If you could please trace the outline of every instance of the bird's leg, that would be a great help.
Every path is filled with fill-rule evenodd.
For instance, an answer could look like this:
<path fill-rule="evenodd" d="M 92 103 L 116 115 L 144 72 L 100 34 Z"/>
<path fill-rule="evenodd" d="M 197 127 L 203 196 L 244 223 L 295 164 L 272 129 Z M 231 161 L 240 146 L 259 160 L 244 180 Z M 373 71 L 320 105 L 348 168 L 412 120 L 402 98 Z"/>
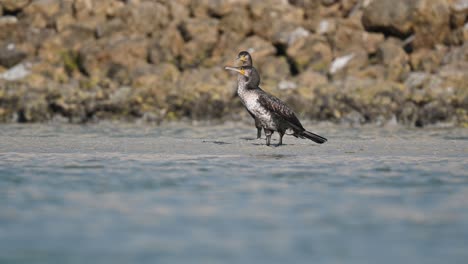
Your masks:
<path fill-rule="evenodd" d="M 257 127 L 257 139 L 260 139 L 261 137 L 262 127 Z"/>
<path fill-rule="evenodd" d="M 284 135 L 284 132 L 278 132 L 279 134 L 279 144 L 278 142 L 277 146 L 281 146 L 282 144 L 282 139 Z"/>
<path fill-rule="evenodd" d="M 257 129 L 257 139 L 260 139 L 261 137 L 262 127 L 260 122 L 256 117 L 255 120 L 255 125 Z"/>
<path fill-rule="evenodd" d="M 268 146 L 270 145 L 271 137 L 273 133 L 273 131 L 269 130 L 265 130 L 266 140 L 266 145 Z"/>

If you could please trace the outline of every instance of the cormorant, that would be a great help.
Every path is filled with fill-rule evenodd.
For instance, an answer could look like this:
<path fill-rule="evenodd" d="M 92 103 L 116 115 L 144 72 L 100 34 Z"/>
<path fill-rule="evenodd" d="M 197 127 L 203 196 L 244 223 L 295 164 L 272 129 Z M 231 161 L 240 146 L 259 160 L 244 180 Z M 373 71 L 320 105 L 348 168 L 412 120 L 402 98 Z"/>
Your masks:
<path fill-rule="evenodd" d="M 265 92 L 259 87 L 260 77 L 258 73 L 254 67 L 250 66 L 230 67 L 226 66 L 224 69 L 238 72 L 238 87 L 237 92 L 241 99 L 241 100 L 248 110 L 261 125 L 265 131 L 266 139 L 266 145 L 269 146 L 270 144 L 272 134 L 276 131 L 280 134 L 278 146 L 282 144 L 282 138 L 288 129 L 293 131 L 293 136 L 301 138 L 307 138 L 317 143 L 321 144 L 327 141 L 327 139 L 323 137 L 308 131 L 306 131 L 291 109 L 286 104 L 276 97 Z"/>
<path fill-rule="evenodd" d="M 246 51 L 242 51 L 238 54 L 237 59 L 241 62 L 241 66 L 253 66 L 252 58 L 249 52 Z M 262 126 L 260 122 L 254 115 L 254 114 L 247 109 L 248 112 L 252 117 L 255 121 L 255 126 L 257 129 L 257 139 L 261 138 Z"/>

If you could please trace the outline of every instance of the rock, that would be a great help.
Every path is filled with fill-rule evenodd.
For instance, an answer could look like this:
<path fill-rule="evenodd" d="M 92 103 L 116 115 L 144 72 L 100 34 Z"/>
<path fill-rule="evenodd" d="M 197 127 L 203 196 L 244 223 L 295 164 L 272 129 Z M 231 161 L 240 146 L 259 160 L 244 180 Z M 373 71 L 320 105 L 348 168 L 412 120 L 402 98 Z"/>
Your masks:
<path fill-rule="evenodd" d="M 427 81 L 430 77 L 430 74 L 423 72 L 413 72 L 411 73 L 410 73 L 404 82 L 405 86 L 412 90 L 418 89 L 422 89 Z"/>
<path fill-rule="evenodd" d="M 320 22 L 324 16 L 322 16 L 322 11 L 323 7 L 320 2 L 320 0 L 290 0 L 289 2 L 293 5 L 304 10 L 304 20 L 302 24 L 307 30 L 312 31 L 316 30 Z"/>
<path fill-rule="evenodd" d="M 450 23 L 452 28 L 460 28 L 464 26 L 466 19 L 467 14 L 468 16 L 468 1 L 466 0 L 450 0 L 449 3 L 450 8 L 451 12 Z"/>
<path fill-rule="evenodd" d="M 362 32 L 362 36 L 361 41 L 362 45 L 367 52 L 367 53 L 372 54 L 376 53 L 378 48 L 379 44 L 383 42 L 385 39 L 384 35 L 379 33 L 374 33 Z"/>
<path fill-rule="evenodd" d="M 450 23 L 450 10 L 447 1 L 443 0 L 397 0 L 393 1 L 379 0 L 374 0 L 365 8 L 362 20 L 363 25 L 367 30 L 380 32 L 396 36 L 401 38 L 405 38 L 414 33 L 415 38 L 413 43 L 414 47 L 433 47 L 435 44 L 443 42 L 450 32 L 449 21 Z"/>
<path fill-rule="evenodd" d="M 236 52 L 239 52 L 245 50 L 251 53 L 254 58 L 254 64 L 256 60 L 257 61 L 261 60 L 266 57 L 273 55 L 277 52 L 275 48 L 272 44 L 257 36 L 251 36 L 244 40 L 239 46 L 239 51 Z"/>
<path fill-rule="evenodd" d="M 387 39 L 386 41 L 379 45 L 377 52 L 377 56 L 380 63 L 382 63 L 386 68 L 385 77 L 390 80 L 400 80 L 404 79 L 410 70 L 408 62 L 408 56 L 405 52 L 401 46 L 401 43 L 394 39 Z"/>
<path fill-rule="evenodd" d="M 65 12 L 58 15 L 55 20 L 55 27 L 58 32 L 60 32 L 72 25 L 76 22 L 72 14 L 72 13 Z"/>
<path fill-rule="evenodd" d="M 32 0 L 0 0 L 0 6 L 2 6 L 5 11 L 14 12 L 16 12 L 22 9 L 28 5 L 31 1 Z"/>
<path fill-rule="evenodd" d="M 290 67 L 287 61 L 286 57 L 266 57 L 261 63 L 257 63 L 257 68 L 262 79 L 262 83 L 266 83 L 270 81 L 274 81 L 274 85 L 275 84 L 284 79 L 290 76 Z"/>
<path fill-rule="evenodd" d="M 468 43 L 468 21 L 463 28 L 463 35 L 464 43 Z"/>
<path fill-rule="evenodd" d="M 446 52 L 445 48 L 439 45 L 439 49 L 435 49 L 431 50 L 432 49 L 422 48 L 417 50 L 410 55 L 410 61 L 412 69 L 417 71 L 432 72 L 436 72 L 440 65 L 443 59 L 443 57 Z"/>
<path fill-rule="evenodd" d="M 339 1 L 337 0 L 321 0 L 322 5 L 327 6 L 333 5 L 334 4 Z"/>
<path fill-rule="evenodd" d="M 296 89 L 297 87 L 297 86 L 296 82 L 288 80 L 283 80 L 278 83 L 278 88 L 279 90 L 283 90 Z"/>
<path fill-rule="evenodd" d="M 169 1 L 169 8 L 170 12 L 171 20 L 174 23 L 179 23 L 184 20 L 188 18 L 190 14 L 190 11 L 187 4 L 182 3 L 182 1 Z"/>
<path fill-rule="evenodd" d="M 314 35 L 304 38 L 298 40 L 288 47 L 286 53 L 291 59 L 298 71 L 300 72 L 304 70 L 309 67 L 314 70 L 320 72 L 325 73 L 328 71 L 330 64 L 332 60 L 332 51 L 327 42 L 325 38 Z"/>
<path fill-rule="evenodd" d="M 64 30 L 58 34 L 37 39 L 38 45 L 39 47 L 37 52 L 40 59 L 49 63 L 52 65 L 58 65 L 62 64 L 67 60 L 65 64 L 74 65 L 73 67 L 78 68 L 78 55 L 72 55 L 79 53 L 80 49 L 92 42 L 94 46 L 94 31 L 84 28 L 75 26 L 71 26 Z M 77 57 L 74 59 L 71 57 Z"/>
<path fill-rule="evenodd" d="M 130 31 L 142 35 L 150 35 L 161 30 L 167 26 L 171 22 L 169 8 L 165 5 L 158 2 L 150 1 L 145 1 L 138 4 L 131 4 L 119 9 L 116 16 L 122 19 L 125 23 Z"/>
<path fill-rule="evenodd" d="M 368 56 L 366 51 L 362 49 L 351 50 L 344 52 L 338 53 L 336 57 L 331 64 L 328 72 L 328 76 L 333 80 L 344 79 L 349 75 L 357 76 L 359 75 L 355 73 L 359 73 L 368 66 L 369 62 L 368 61 Z"/>
<path fill-rule="evenodd" d="M 254 1 L 250 6 L 253 17 L 253 29 L 254 33 L 274 43 L 276 43 L 280 41 L 282 35 L 288 34 L 293 31 L 302 24 L 304 15 L 304 10 L 291 5 L 284 1 L 277 1 L 277 4 L 269 3 L 265 1 Z"/>
<path fill-rule="evenodd" d="M 218 27 L 219 21 L 215 19 L 208 19 L 192 18 L 185 21 L 178 27 L 185 42 L 185 44 L 181 53 L 181 59 L 180 64 L 182 68 L 195 67 L 202 64 L 207 59 L 214 48 L 219 38 Z"/>
<path fill-rule="evenodd" d="M 61 8 L 61 0 L 36 0 L 31 2 L 23 11 L 26 20 L 29 25 L 36 28 L 42 28 L 53 25 L 55 16 L 60 12 Z"/>
<path fill-rule="evenodd" d="M 101 78 L 105 76 L 124 78 L 128 78 L 134 70 L 147 65 L 148 49 L 148 41 L 145 39 L 136 37 L 134 38 L 121 38 L 99 41 L 98 44 L 90 43 L 82 48 L 79 52 L 79 67 L 89 76 L 95 78 Z"/>
<path fill-rule="evenodd" d="M 97 38 L 101 38 L 110 37 L 113 35 L 125 33 L 127 29 L 127 27 L 125 23 L 122 19 L 117 17 L 109 20 L 96 23 L 96 26 L 91 28 L 95 28 L 96 36 Z"/>
<path fill-rule="evenodd" d="M 345 17 L 350 16 L 354 12 L 360 8 L 360 5 L 362 5 L 361 0 L 341 0 L 340 3 L 340 9 L 342 10 L 344 18 Z"/>
<path fill-rule="evenodd" d="M 30 74 L 30 70 L 29 70 L 31 66 L 28 62 L 24 64 L 19 64 L 0 74 L 0 79 L 3 79 L 9 81 L 15 81 L 20 80 L 24 78 Z"/>
<path fill-rule="evenodd" d="M 154 64 L 158 64 L 164 62 L 169 62 L 175 65 L 179 64 L 178 63 L 178 58 L 181 54 L 184 47 L 184 41 L 182 37 L 175 24 L 171 24 L 165 32 L 160 36 L 154 37 L 151 41 L 152 43 L 149 48 L 149 61 Z"/>
<path fill-rule="evenodd" d="M 17 64 L 23 60 L 25 57 L 26 59 L 26 55 L 23 51 L 17 50 L 16 45 L 13 43 L 9 43 L 7 44 L 0 45 L 0 65 L 5 66 L 3 67 L 9 68 Z"/>
<path fill-rule="evenodd" d="M 393 1 L 377 0 L 373 0 L 365 7 L 362 22 L 364 26 L 367 30 L 388 33 L 400 37 L 409 36 L 412 32 L 413 24 L 412 17 L 412 13 L 417 0 L 397 0 Z"/>
<path fill-rule="evenodd" d="M 337 25 L 336 20 L 331 18 L 326 18 L 328 19 L 322 19 L 319 23 L 316 29 L 316 31 L 318 34 L 325 35 L 331 35 L 335 33 L 337 29 Z"/>
<path fill-rule="evenodd" d="M 275 45 L 280 45 L 284 47 L 290 46 L 291 45 L 299 39 L 304 38 L 310 35 L 312 33 L 311 32 L 300 26 L 298 27 L 291 24 L 288 24 L 286 28 L 281 31 L 280 31 L 274 36 L 273 37 L 273 43 L 275 43 Z"/>
<path fill-rule="evenodd" d="M 237 6 L 241 7 L 247 3 L 247 1 L 239 0 L 195 0 L 190 2 L 190 8 L 195 17 L 207 17 L 211 16 L 220 17 L 225 15 L 229 13 Z"/>
<path fill-rule="evenodd" d="M 177 68 L 172 64 L 167 63 L 163 63 L 152 67 L 147 67 L 142 71 L 135 74 L 136 75 L 133 80 L 132 87 L 151 87 L 156 85 L 157 87 L 166 86 L 170 89 L 170 86 L 176 82 L 180 76 L 180 73 Z"/>
<path fill-rule="evenodd" d="M 371 33 L 367 32 L 359 25 L 354 22 L 346 20 L 339 20 L 338 23 L 336 33 L 330 36 L 332 46 L 335 51 L 345 51 L 365 49 L 369 54 L 375 53 L 377 50 L 377 46 L 385 40 L 384 35 L 380 33 Z"/>
<path fill-rule="evenodd" d="M 228 31 L 220 34 L 219 40 L 216 44 L 211 53 L 211 57 L 205 63 L 206 67 L 213 67 L 216 65 L 233 65 L 236 61 L 235 59 L 238 53 L 240 42 L 246 37 L 236 32 Z"/>
<path fill-rule="evenodd" d="M 298 84 L 298 86 L 303 87 L 305 87 L 309 89 L 313 89 L 319 86 L 324 85 L 328 83 L 326 76 L 310 69 L 307 70 L 301 73 L 296 77 Z"/>
<path fill-rule="evenodd" d="M 29 122 L 43 122 L 50 119 L 49 106 L 47 102 L 44 94 L 31 93 L 27 93 L 25 97 L 23 98 L 24 102 L 22 102 L 22 107 L 18 113 L 18 119 L 17 121 L 22 123 Z"/>
<path fill-rule="evenodd" d="M 456 63 L 446 65 L 439 69 L 438 76 L 444 80 L 445 87 L 452 87 L 452 89 L 463 91 L 468 91 L 468 75 L 466 74 L 468 71 L 468 61 Z"/>
<path fill-rule="evenodd" d="M 355 54 L 353 53 L 340 57 L 334 59 L 330 66 L 329 73 L 333 75 L 342 70 L 347 66 L 350 61 L 354 58 Z"/>
<path fill-rule="evenodd" d="M 224 32 L 235 32 L 240 34 L 244 36 L 251 32 L 252 28 L 252 22 L 249 14 L 247 10 L 243 8 L 236 8 L 231 12 L 222 18 L 220 22 L 219 28 Z"/>
<path fill-rule="evenodd" d="M 443 42 L 450 33 L 450 10 L 446 0 L 419 0 L 413 14 L 414 28 L 415 39 L 413 44 L 415 48 L 422 47 L 433 47 L 437 44 Z"/>

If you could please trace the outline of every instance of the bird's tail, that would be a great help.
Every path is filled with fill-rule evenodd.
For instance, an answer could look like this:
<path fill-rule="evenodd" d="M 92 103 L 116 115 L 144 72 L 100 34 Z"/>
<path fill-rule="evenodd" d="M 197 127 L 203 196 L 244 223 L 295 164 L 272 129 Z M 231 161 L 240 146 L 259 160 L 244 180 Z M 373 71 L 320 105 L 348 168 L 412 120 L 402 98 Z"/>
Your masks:
<path fill-rule="evenodd" d="M 311 140 L 319 144 L 325 143 L 327 140 L 327 139 L 321 136 L 308 131 L 303 130 L 305 131 L 301 132 L 300 136 L 302 136 Z"/>

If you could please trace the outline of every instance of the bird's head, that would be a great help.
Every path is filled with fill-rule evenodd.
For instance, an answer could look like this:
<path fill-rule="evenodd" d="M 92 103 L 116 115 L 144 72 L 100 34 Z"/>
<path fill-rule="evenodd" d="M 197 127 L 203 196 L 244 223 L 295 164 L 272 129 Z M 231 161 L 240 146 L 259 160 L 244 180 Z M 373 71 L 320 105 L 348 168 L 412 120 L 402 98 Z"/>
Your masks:
<path fill-rule="evenodd" d="M 239 60 L 243 66 L 252 66 L 252 58 L 249 52 L 245 51 L 241 51 L 238 55 L 237 58 L 238 62 Z"/>

